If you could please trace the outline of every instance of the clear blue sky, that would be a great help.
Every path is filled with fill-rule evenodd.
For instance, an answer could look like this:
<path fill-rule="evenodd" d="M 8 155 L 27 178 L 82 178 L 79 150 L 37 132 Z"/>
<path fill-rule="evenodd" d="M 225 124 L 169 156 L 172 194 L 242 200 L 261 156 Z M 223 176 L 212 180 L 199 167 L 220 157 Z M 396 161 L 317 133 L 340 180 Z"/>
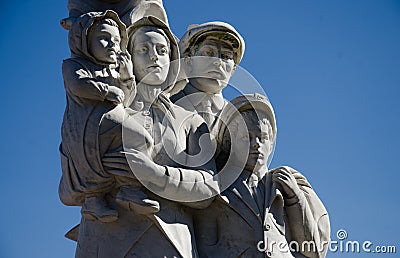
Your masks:
<path fill-rule="evenodd" d="M 376 245 L 396 245 L 400 253 L 399 190 L 400 171 L 399 167 L 400 125 L 400 1 L 390 0 L 296 0 L 256 1 L 206 0 L 200 1 L 164 0 L 172 29 L 178 37 L 182 36 L 188 24 L 216 20 L 230 22 L 244 36 L 247 46 L 242 64 L 263 86 L 275 108 L 279 130 L 277 146 L 272 166 L 291 165 L 303 173 L 309 180 L 325 204 L 330 214 L 333 240 L 338 229 L 346 229 L 350 240 L 370 240 Z M 59 20 L 67 16 L 67 0 L 48 0 L 38 1 L 1 1 L 0 32 L 0 71 L 2 82 L 0 103 L 2 111 L 0 156 L 1 164 L 0 196 L 1 212 L 0 257 L 11 258 L 22 257 L 59 258 L 74 257 L 75 243 L 63 237 L 64 233 L 80 221 L 79 208 L 63 206 L 58 198 L 58 184 L 61 174 L 58 150 L 61 123 L 65 105 L 65 96 L 61 71 L 61 61 L 69 56 L 66 31 L 59 26 Z M 378 255 L 331 253 L 327 257 L 374 257 Z M 381 257 L 396 257 L 396 255 L 379 255 Z"/>

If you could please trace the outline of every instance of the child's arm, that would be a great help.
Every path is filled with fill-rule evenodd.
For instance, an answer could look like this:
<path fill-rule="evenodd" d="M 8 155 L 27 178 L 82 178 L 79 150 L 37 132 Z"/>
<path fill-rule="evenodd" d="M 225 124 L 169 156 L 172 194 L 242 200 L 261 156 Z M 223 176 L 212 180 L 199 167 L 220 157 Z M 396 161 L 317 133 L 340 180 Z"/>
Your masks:
<path fill-rule="evenodd" d="M 122 102 L 124 98 L 124 94 L 122 90 L 117 87 L 109 85 L 93 78 L 91 74 L 80 64 L 70 59 L 63 61 L 62 69 L 66 91 L 80 98 L 82 98 L 101 101 L 108 100 L 117 104 Z"/>

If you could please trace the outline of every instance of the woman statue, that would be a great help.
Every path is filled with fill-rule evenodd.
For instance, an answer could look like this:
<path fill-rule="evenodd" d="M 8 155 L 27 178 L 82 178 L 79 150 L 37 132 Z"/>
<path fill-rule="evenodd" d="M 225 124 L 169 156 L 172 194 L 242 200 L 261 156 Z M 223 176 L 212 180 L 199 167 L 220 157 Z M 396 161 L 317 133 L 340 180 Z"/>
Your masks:
<path fill-rule="evenodd" d="M 218 187 L 213 178 L 215 166 L 210 149 L 210 142 L 207 126 L 202 118 L 175 105 L 169 101 L 168 94 L 172 91 L 179 91 L 174 87 L 179 70 L 179 53 L 175 36 L 171 32 L 166 24 L 152 16 L 139 20 L 128 29 L 129 42 L 127 51 L 132 55 L 133 69 L 137 85 L 137 94 L 129 111 L 129 116 L 126 120 L 127 127 L 122 128 L 124 151 L 111 151 L 105 154 L 102 161 L 105 170 L 112 174 L 126 175 L 133 172 L 134 176 L 126 181 L 138 179 L 147 188 L 142 189 L 148 203 L 153 204 L 153 209 L 140 210 L 134 205 L 121 205 L 111 193 L 108 199 L 109 205 L 118 212 L 118 221 L 108 223 L 82 218 L 79 233 L 76 257 L 198 257 L 194 239 L 192 218 L 187 208 L 206 208 L 218 192 Z M 146 130 L 142 138 L 131 135 L 131 120 Z M 207 156 L 202 150 L 207 149 Z M 116 194 L 121 189 L 116 189 Z M 123 187 L 129 187 L 128 183 Z M 131 195 L 136 193 L 132 190 Z"/>

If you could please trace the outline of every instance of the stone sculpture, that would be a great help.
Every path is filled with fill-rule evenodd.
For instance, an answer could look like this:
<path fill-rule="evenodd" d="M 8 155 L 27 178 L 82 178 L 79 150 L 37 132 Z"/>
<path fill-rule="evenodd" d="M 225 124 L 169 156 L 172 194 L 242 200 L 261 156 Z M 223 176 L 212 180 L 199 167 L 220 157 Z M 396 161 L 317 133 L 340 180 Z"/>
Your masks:
<path fill-rule="evenodd" d="M 62 63 L 67 102 L 62 128 L 62 143 L 60 147 L 62 174 L 59 190 L 60 199 L 66 205 L 81 206 L 82 220 L 66 236 L 78 242 L 75 257 L 263 257 L 271 255 L 278 257 L 325 257 L 326 250 L 290 252 L 272 250 L 265 240 L 303 243 L 308 241 L 318 246 L 329 238 L 329 222 L 326 210 L 303 175 L 289 167 L 282 167 L 268 171 L 267 161 L 274 147 L 276 135 L 276 122 L 272 107 L 263 95 L 243 95 L 230 102 L 223 99 L 222 92 L 243 56 L 245 44 L 239 33 L 227 23 L 212 22 L 191 26 L 180 41 L 171 32 L 161 0 L 68 0 L 69 17 L 61 21 L 63 27 L 69 30 L 70 57 Z M 233 136 L 242 136 L 236 141 L 231 140 Z"/>
<path fill-rule="evenodd" d="M 61 25 L 66 29 L 69 30 L 71 26 L 75 19 L 83 14 L 91 12 L 103 12 L 108 10 L 112 10 L 116 12 L 120 17 L 122 22 L 127 26 L 129 26 L 135 22 L 143 17 L 149 16 L 153 16 L 158 18 L 164 22 L 164 23 L 168 24 L 167 16 L 163 6 L 162 0 L 88 0 L 84 1 L 80 0 L 68 0 L 69 17 L 64 19 L 60 21 Z"/>
<path fill-rule="evenodd" d="M 63 143 L 60 148 L 63 162 L 63 175 L 60 186 L 60 196 L 63 202 L 68 205 L 82 205 L 82 215 L 87 218 L 92 217 L 104 222 L 114 221 L 118 218 L 116 211 L 108 208 L 103 196 L 110 191 L 114 182 L 113 178 L 104 171 L 99 161 L 100 154 L 99 149 L 104 149 L 104 146 L 109 145 L 107 141 L 99 141 L 97 133 L 102 126 L 103 117 L 120 111 L 123 102 L 135 94 L 135 83 L 132 71 L 132 63 L 126 51 L 127 43 L 127 36 L 125 27 L 119 20 L 117 14 L 112 11 L 102 13 L 92 13 L 81 16 L 74 24 L 69 34 L 69 39 L 72 57 L 63 62 L 63 73 L 67 97 L 67 108 L 64 116 L 62 132 L 62 139 Z M 111 137 L 110 132 L 102 138 Z"/>
<path fill-rule="evenodd" d="M 186 77 L 189 81 L 182 91 L 170 98 L 185 109 L 200 114 L 207 123 L 213 136 L 217 135 L 220 121 L 217 119 L 226 105 L 226 102 L 222 95 L 222 91 L 227 85 L 230 78 L 234 72 L 235 68 L 240 62 L 243 56 L 245 48 L 245 42 L 239 33 L 229 24 L 222 22 L 210 22 L 202 24 L 189 26 L 188 30 L 180 40 L 179 45 L 183 60 L 183 69 Z"/>
<path fill-rule="evenodd" d="M 174 180 L 180 180 L 192 184 L 211 177 L 215 166 L 212 160 L 200 168 L 190 169 L 190 163 L 185 166 L 177 164 L 173 158 L 166 154 L 161 139 L 178 142 L 183 146 L 195 147 L 197 139 L 207 132 L 207 126 L 199 116 L 174 105 L 165 95 L 171 87 L 165 82 L 176 78 L 179 70 L 179 62 L 168 64 L 179 58 L 179 53 L 175 39 L 166 25 L 154 17 L 147 17 L 140 20 L 129 28 L 129 35 L 134 35 L 129 42 L 128 48 L 133 56 L 135 75 L 138 81 L 137 93 L 132 110 L 138 111 L 130 114 L 130 120 L 136 121 L 140 127 L 145 128 L 153 140 L 154 146 L 150 146 L 150 157 L 142 151 L 131 149 L 128 157 L 132 162 L 130 167 L 124 154 L 114 150 L 104 154 L 103 163 L 105 170 L 112 174 L 129 174 L 132 170 L 139 174 L 144 185 L 148 182 L 156 185 L 164 193 L 172 192 L 170 197 L 167 193 L 162 198 L 149 191 L 145 192 L 152 200 L 156 200 L 160 208 L 151 213 L 145 213 L 118 204 L 115 193 L 110 193 L 108 200 L 111 206 L 118 211 L 119 216 L 117 221 L 110 223 L 82 218 L 79 230 L 77 257 L 156 257 L 165 255 L 170 256 L 192 257 L 196 255 L 191 219 L 191 215 L 186 210 L 185 206 L 204 208 L 212 201 L 213 188 L 204 183 L 202 186 L 197 186 L 199 195 L 204 195 L 203 199 L 209 199 L 205 202 L 191 202 L 190 194 L 195 194 L 193 186 L 177 185 Z M 162 250 L 148 247 L 156 243 L 163 246 Z M 183 126 L 177 131 L 172 130 L 175 123 Z M 166 200 L 166 196 L 172 199 L 182 198 L 181 202 Z M 145 75 L 140 72 L 144 70 L 152 70 Z M 169 126 L 164 126 L 166 115 Z M 189 149 L 183 151 L 190 153 Z M 188 200 L 184 199 L 189 196 Z"/>
<path fill-rule="evenodd" d="M 235 115 L 230 114 L 229 124 L 220 129 L 223 139 L 223 151 L 230 151 L 235 156 L 235 160 L 243 159 L 243 153 L 248 153 L 246 164 L 239 178 L 212 203 L 208 208 L 194 212 L 195 234 L 200 257 L 325 257 L 329 235 L 329 220 L 325 208 L 303 175 L 289 167 L 281 167 L 268 171 L 267 160 L 272 151 L 276 135 L 276 124 L 273 110 L 267 99 L 259 95 L 243 95 L 231 101 L 237 111 Z M 234 150 L 230 150 L 231 140 L 226 131 L 229 126 L 234 132 L 235 140 L 241 142 L 245 139 L 250 142 L 250 147 L 247 143 L 236 145 Z M 301 245 L 306 242 L 311 244 L 311 250 L 301 249 L 292 253 L 289 249 L 289 244 L 292 240 Z M 238 126 L 237 118 L 243 118 L 246 124 L 247 131 Z M 313 246 L 318 251 L 313 251 Z"/>

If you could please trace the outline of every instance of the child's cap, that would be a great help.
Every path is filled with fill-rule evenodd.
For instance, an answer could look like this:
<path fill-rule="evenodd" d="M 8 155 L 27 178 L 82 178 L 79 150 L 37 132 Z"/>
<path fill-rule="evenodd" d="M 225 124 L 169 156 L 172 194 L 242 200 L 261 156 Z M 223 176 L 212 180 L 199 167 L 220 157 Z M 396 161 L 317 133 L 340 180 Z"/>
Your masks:
<path fill-rule="evenodd" d="M 275 142 L 277 133 L 277 129 L 275 115 L 273 108 L 267 97 L 256 93 L 254 94 L 244 94 L 231 100 L 221 114 L 220 118 L 222 121 L 217 137 L 217 141 L 222 142 L 224 132 L 228 124 L 232 121 L 234 117 L 248 110 L 255 110 L 256 113 L 261 113 L 267 116 L 267 118 L 270 123 L 272 127 L 273 135 L 273 142 Z"/>

